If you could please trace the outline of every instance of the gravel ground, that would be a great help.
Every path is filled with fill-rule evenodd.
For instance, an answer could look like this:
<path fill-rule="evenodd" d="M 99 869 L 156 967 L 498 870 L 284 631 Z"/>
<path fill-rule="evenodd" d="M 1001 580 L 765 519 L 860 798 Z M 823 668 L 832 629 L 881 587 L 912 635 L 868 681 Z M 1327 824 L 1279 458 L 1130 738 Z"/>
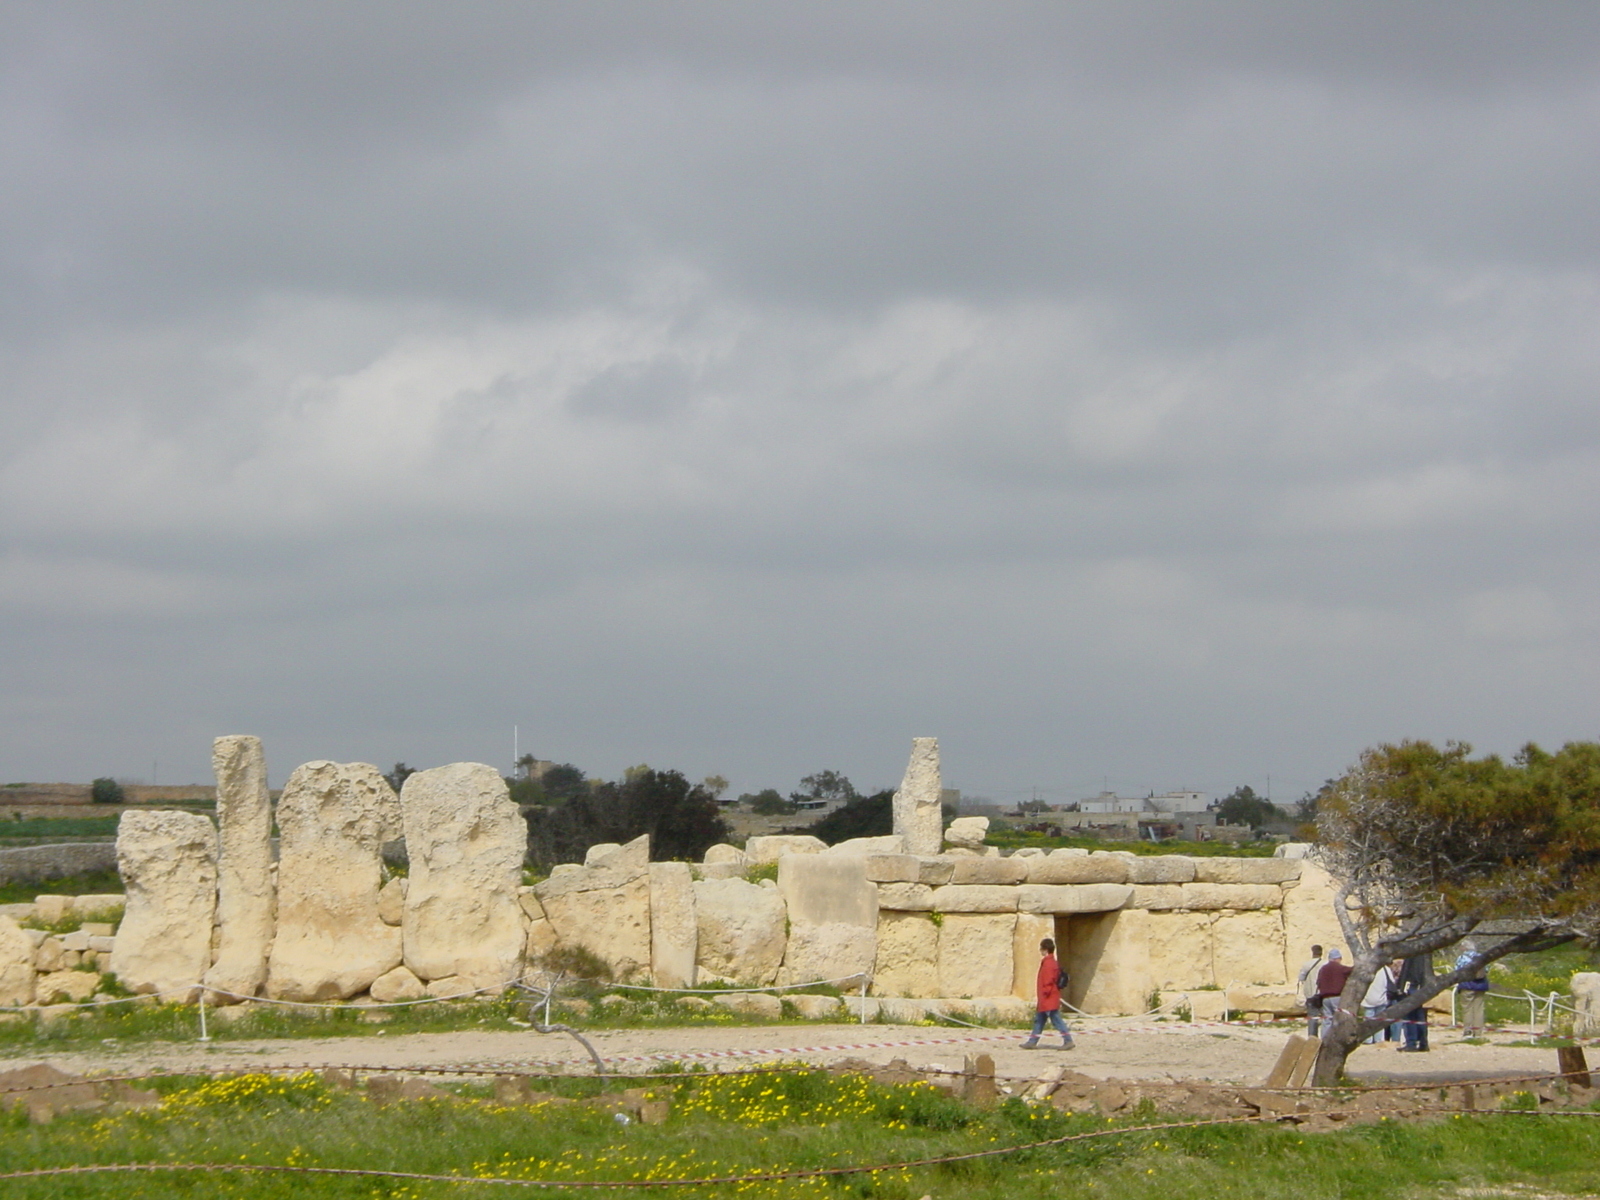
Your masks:
<path fill-rule="evenodd" d="M 661 1061 L 695 1061 L 728 1066 L 780 1059 L 831 1063 L 848 1057 L 882 1063 L 901 1057 L 916 1066 L 960 1067 L 966 1054 L 990 1053 L 1000 1076 L 1030 1076 L 1063 1063 L 1091 1077 L 1130 1080 L 1204 1080 L 1242 1084 L 1263 1083 L 1293 1025 L 1152 1024 L 1138 1019 L 1075 1022 L 1077 1049 L 1023 1051 L 1020 1031 L 939 1026 L 834 1024 L 727 1027 L 664 1027 L 598 1031 L 585 1035 L 616 1072 L 640 1072 Z M 588 1053 L 568 1034 L 519 1031 L 480 1031 L 325 1039 L 246 1040 L 208 1043 L 144 1042 L 46 1054 L 13 1051 L 9 1065 L 47 1062 L 73 1073 L 277 1067 L 305 1064 L 397 1069 L 456 1065 L 557 1066 L 587 1070 Z M 1389 1046 L 1361 1047 L 1349 1060 L 1350 1075 L 1364 1081 L 1440 1082 L 1530 1075 L 1556 1070 L 1556 1051 L 1507 1044 L 1528 1038 L 1526 1034 L 1497 1034 L 1486 1044 L 1466 1045 L 1455 1032 L 1435 1029 L 1429 1054 L 1403 1055 Z"/>

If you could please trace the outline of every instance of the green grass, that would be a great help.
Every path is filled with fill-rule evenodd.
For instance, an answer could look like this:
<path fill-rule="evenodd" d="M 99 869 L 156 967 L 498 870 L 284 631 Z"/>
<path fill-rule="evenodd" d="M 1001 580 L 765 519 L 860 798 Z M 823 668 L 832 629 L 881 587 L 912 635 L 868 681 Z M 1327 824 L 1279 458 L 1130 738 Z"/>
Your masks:
<path fill-rule="evenodd" d="M 77 818 L 40 817 L 0 820 L 0 841 L 25 838 L 88 837 L 115 837 L 119 816 L 96 815 L 91 817 Z"/>
<path fill-rule="evenodd" d="M 124 892 L 124 887 L 118 872 L 107 871 L 43 880 L 0 883 L 0 903 L 30 903 L 39 895 L 119 894 Z"/>
<path fill-rule="evenodd" d="M 41 1127 L 12 1114 L 0 1131 L 0 1171 L 89 1163 L 176 1162 L 289 1164 L 572 1181 L 736 1175 L 793 1168 L 871 1165 L 1008 1147 L 1079 1133 L 1116 1131 L 1158 1120 L 1148 1109 L 1129 1119 L 1063 1113 L 1009 1101 L 987 1112 L 965 1107 L 925 1084 L 888 1085 L 814 1070 L 654 1082 L 651 1093 L 672 1099 L 665 1124 L 618 1123 L 611 1112 L 587 1106 L 483 1103 L 484 1086 L 462 1087 L 454 1097 L 377 1106 L 359 1093 L 333 1090 L 314 1077 L 161 1081 L 162 1105 L 118 1114 L 68 1113 Z M 85 1176 L 7 1182 L 7 1200 L 220 1196 L 236 1200 L 306 1200 L 311 1197 L 466 1198 L 513 1195 L 823 1197 L 914 1200 L 925 1195 L 966 1200 L 1041 1200 L 1066 1196 L 1134 1200 L 1302 1200 L 1310 1189 L 1327 1196 L 1454 1197 L 1465 1187 L 1518 1185 L 1582 1195 L 1600 1188 L 1600 1120 L 1485 1115 L 1418 1124 L 1385 1123 L 1312 1136 L 1287 1127 L 1244 1126 L 1131 1132 L 960 1163 L 834 1177 L 646 1191 L 511 1189 L 499 1186 L 289 1175 L 160 1174 Z M 571 1095 L 644 1082 L 588 1080 L 549 1088 Z"/>
<path fill-rule="evenodd" d="M 1166 855 L 1249 857 L 1272 857 L 1278 842 L 1257 842 L 1238 844 L 1211 842 L 1168 841 L 1157 843 L 1146 841 L 1112 841 L 1092 837 L 1054 836 L 1013 830 L 991 829 L 985 839 L 987 844 L 1009 849 L 1033 847 L 1042 849 L 1071 848 L 1111 851 L 1128 851 L 1143 856 Z"/>

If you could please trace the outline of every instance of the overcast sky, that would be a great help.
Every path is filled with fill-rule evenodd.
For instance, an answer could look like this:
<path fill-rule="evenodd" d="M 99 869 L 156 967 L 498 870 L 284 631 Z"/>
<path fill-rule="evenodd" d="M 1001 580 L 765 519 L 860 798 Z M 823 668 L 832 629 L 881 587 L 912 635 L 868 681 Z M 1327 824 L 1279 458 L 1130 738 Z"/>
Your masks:
<path fill-rule="evenodd" d="M 638 761 L 785 791 L 815 769 L 842 769 L 863 789 L 896 783 L 914 735 L 941 737 L 947 785 L 1002 798 L 1250 785 L 1291 801 L 1380 740 L 1462 738 L 1490 751 L 1600 736 L 1600 6 L 1592 3 L 683 3 L 49 3 L 0 2 L 0 780 L 207 779 L 214 734 L 261 735 L 275 785 L 305 759 L 511 764 L 513 746 L 611 778 Z"/>

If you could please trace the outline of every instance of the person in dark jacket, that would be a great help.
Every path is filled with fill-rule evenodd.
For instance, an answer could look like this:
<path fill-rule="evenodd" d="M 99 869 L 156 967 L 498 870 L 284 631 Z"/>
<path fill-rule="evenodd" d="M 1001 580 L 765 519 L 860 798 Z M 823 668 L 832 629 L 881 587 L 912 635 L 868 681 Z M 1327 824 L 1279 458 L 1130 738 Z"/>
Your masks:
<path fill-rule="evenodd" d="M 1036 1011 L 1030 1036 L 1021 1046 L 1025 1049 L 1036 1049 L 1047 1019 L 1063 1038 L 1060 1048 L 1064 1050 L 1074 1049 L 1075 1044 L 1067 1025 L 1061 1016 L 1060 967 L 1055 955 L 1054 939 L 1044 938 L 1040 944 L 1042 958 L 1036 982 Z"/>
<path fill-rule="evenodd" d="M 1398 977 L 1396 999 L 1404 999 L 1421 991 L 1432 977 L 1431 962 L 1428 955 L 1416 955 L 1405 960 Z M 1399 1049 L 1403 1052 L 1428 1052 L 1428 1016 L 1425 1006 L 1419 1005 L 1414 1009 L 1408 1012 L 1398 1022 L 1405 1042 Z"/>

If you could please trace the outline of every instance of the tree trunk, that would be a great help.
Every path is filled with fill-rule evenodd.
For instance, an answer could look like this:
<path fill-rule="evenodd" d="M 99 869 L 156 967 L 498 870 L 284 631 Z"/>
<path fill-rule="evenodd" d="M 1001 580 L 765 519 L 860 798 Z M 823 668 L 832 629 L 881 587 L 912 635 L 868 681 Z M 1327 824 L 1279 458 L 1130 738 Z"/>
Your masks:
<path fill-rule="evenodd" d="M 1345 1010 L 1343 1004 L 1332 1018 L 1323 1016 L 1321 1045 L 1310 1083 L 1318 1087 L 1334 1086 L 1341 1081 L 1348 1057 L 1371 1031 L 1362 1027 L 1363 1023 L 1358 1013 Z"/>

